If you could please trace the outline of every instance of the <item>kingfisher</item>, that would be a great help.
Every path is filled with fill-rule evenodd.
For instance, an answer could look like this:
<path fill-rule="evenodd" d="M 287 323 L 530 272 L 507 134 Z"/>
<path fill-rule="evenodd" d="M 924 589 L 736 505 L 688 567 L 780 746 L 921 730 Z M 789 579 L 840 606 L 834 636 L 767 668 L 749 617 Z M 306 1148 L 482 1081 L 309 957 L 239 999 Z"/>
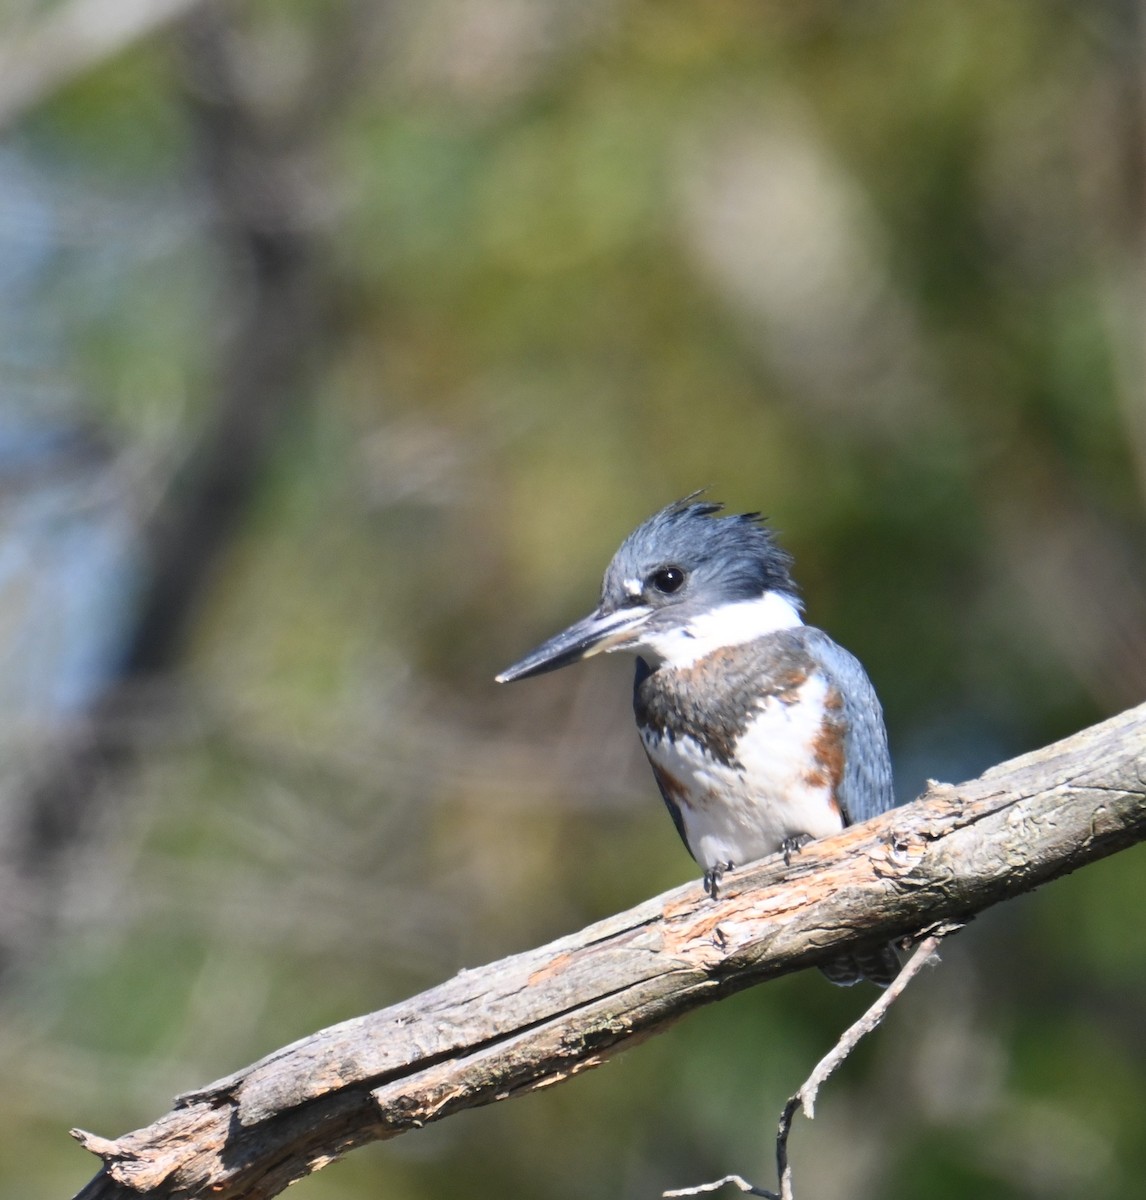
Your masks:
<path fill-rule="evenodd" d="M 791 573 L 792 560 L 758 512 L 722 516 L 723 504 L 698 499 L 699 492 L 667 505 L 628 535 L 607 567 L 597 608 L 495 677 L 499 683 L 519 680 L 557 669 L 602 652 L 637 652 L 633 702 L 639 734 L 664 801 L 685 846 L 703 870 L 705 891 L 715 900 L 724 871 L 779 852 L 789 861 L 804 844 L 894 807 L 891 765 L 882 710 L 873 686 L 860 662 L 821 630 L 803 623 L 803 603 Z M 876 945 L 850 951 L 820 968 L 832 982 L 846 986 L 866 979 L 887 987 L 900 968 L 892 946 Z"/>

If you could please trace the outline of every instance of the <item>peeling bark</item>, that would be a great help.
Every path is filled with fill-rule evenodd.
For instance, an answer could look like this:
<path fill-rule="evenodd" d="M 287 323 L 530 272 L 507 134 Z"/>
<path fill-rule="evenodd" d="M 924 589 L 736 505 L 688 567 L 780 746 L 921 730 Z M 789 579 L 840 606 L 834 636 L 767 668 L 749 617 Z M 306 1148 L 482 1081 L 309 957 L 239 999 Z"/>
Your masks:
<path fill-rule="evenodd" d="M 262 1200 L 366 1141 L 389 1138 L 457 1111 L 545 1087 L 592 1067 L 694 1008 L 779 975 L 830 960 L 850 945 L 911 935 L 942 922 L 957 921 L 1146 838 L 1146 708 L 1145 704 L 1061 742 L 997 766 L 976 780 L 955 787 L 933 783 L 920 800 L 806 847 L 787 867 L 778 855 L 723 877 L 720 900 L 709 900 L 698 882 L 671 891 L 546 946 L 467 972 L 395 1006 L 327 1028 L 177 1101 L 174 1110 L 150 1126 L 111 1141 L 78 1131 L 74 1134 L 105 1163 L 77 1200 L 208 1195 L 224 1200 Z"/>

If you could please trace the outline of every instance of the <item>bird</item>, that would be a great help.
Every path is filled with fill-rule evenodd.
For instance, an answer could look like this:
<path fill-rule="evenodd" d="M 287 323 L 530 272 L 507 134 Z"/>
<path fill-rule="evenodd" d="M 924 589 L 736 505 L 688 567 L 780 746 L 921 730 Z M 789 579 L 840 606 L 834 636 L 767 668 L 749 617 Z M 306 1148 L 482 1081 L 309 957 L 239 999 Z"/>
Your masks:
<path fill-rule="evenodd" d="M 627 536 L 606 568 L 598 607 L 497 675 L 499 684 L 538 676 L 603 652 L 628 651 L 637 653 L 633 703 L 639 734 L 660 791 L 682 841 L 703 871 L 704 889 L 715 901 L 723 872 L 773 854 L 783 854 L 787 864 L 809 840 L 830 835 L 894 807 L 892 769 L 882 708 L 861 662 L 821 630 L 804 622 L 804 603 L 792 576 L 793 560 L 759 512 L 722 515 L 725 506 L 695 492 L 657 511 Z M 892 945 L 878 944 L 847 951 L 819 968 L 834 983 L 847 986 L 865 979 L 886 988 L 901 966 Z"/>

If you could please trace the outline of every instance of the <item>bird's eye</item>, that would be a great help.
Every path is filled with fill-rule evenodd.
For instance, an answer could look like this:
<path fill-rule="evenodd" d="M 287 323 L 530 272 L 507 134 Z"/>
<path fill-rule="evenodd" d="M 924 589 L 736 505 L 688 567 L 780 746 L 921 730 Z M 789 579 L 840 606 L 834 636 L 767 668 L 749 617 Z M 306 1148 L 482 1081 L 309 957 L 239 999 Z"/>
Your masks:
<path fill-rule="evenodd" d="M 651 582 L 654 588 L 664 594 L 671 594 L 677 592 L 685 581 L 685 574 L 683 570 L 673 565 L 659 570 L 651 576 Z"/>

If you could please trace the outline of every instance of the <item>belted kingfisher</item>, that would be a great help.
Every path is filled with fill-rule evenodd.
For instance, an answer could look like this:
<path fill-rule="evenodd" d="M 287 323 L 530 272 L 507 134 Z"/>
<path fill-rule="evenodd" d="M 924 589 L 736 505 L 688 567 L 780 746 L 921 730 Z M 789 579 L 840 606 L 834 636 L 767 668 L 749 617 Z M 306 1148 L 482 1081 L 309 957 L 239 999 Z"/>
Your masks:
<path fill-rule="evenodd" d="M 502 683 L 549 672 L 601 652 L 638 651 L 633 704 L 639 732 L 666 806 L 684 843 L 704 871 L 705 890 L 715 899 L 723 871 L 780 851 L 788 858 L 803 844 L 893 807 L 891 766 L 882 711 L 871 682 L 858 660 L 821 630 L 805 625 L 789 557 L 757 512 L 718 517 L 724 506 L 693 494 L 658 511 L 625 539 L 605 572 L 600 602 L 594 612 L 550 639 L 496 677 Z M 865 978 L 885 987 L 897 974 L 900 964 L 891 946 L 877 945 L 848 953 L 821 968 L 831 981 L 847 986 Z"/>

